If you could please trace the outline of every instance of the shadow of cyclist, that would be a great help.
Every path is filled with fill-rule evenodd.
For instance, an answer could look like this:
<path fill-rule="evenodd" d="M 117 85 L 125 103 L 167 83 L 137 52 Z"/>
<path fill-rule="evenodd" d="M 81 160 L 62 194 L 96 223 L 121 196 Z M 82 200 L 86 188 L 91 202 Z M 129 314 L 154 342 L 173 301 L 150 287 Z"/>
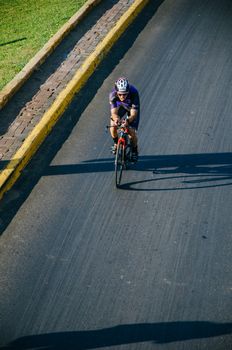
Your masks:
<path fill-rule="evenodd" d="M 172 155 L 162 156 L 148 156 L 140 157 L 139 162 L 136 167 L 136 171 L 150 171 L 150 177 L 146 179 L 126 183 L 120 187 L 125 190 L 148 191 L 155 191 L 166 190 L 164 191 L 202 188 L 225 186 L 232 185 L 232 153 L 221 153 L 215 154 L 211 154 Z M 153 183 L 161 181 L 165 182 L 175 180 L 182 183 L 182 186 L 176 186 L 164 185 L 162 188 L 159 186 L 153 189 L 150 185 Z M 150 182 L 149 187 L 145 188 L 142 185 Z"/>

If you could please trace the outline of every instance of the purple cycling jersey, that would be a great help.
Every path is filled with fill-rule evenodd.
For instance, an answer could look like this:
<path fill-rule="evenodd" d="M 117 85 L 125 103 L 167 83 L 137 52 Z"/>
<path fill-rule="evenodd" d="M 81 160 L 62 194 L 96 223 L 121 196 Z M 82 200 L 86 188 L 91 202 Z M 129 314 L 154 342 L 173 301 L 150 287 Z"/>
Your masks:
<path fill-rule="evenodd" d="M 125 112 L 129 112 L 131 108 L 138 110 L 139 110 L 140 103 L 139 100 L 139 95 L 138 91 L 134 86 L 130 85 L 128 94 L 126 98 L 123 102 L 119 100 L 118 95 L 117 97 L 117 92 L 115 89 L 110 93 L 109 98 L 111 109 L 116 108 L 122 107 L 125 111 Z"/>
<path fill-rule="evenodd" d="M 135 108 L 138 112 L 136 119 L 131 123 L 130 122 L 130 126 L 135 127 L 133 128 L 138 129 L 139 122 L 140 118 L 140 103 L 138 90 L 132 85 L 130 85 L 128 94 L 126 98 L 123 102 L 121 101 L 120 100 L 115 89 L 110 93 L 109 98 L 110 105 L 111 109 L 116 108 L 118 108 L 118 115 L 119 115 L 121 119 L 125 114 L 130 115 L 130 110 Z"/>

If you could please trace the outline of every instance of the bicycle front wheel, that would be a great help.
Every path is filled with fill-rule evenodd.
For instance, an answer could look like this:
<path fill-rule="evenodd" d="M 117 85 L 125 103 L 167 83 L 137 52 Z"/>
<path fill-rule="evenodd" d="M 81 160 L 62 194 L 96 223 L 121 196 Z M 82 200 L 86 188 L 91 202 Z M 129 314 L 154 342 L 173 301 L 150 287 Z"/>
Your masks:
<path fill-rule="evenodd" d="M 117 148 L 117 150 L 115 160 L 115 183 L 117 188 L 119 187 L 121 182 L 123 169 L 124 167 L 124 149 L 122 144 L 119 144 Z"/>

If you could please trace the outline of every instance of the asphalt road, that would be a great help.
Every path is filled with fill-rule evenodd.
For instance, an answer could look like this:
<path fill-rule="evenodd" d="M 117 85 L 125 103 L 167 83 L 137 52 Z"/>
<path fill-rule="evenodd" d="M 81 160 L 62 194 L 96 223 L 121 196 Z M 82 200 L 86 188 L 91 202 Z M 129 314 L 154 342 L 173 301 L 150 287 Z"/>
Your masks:
<path fill-rule="evenodd" d="M 0 346 L 9 345 L 9 349 L 166 349 L 191 349 L 232 350 L 232 269 L 231 265 L 232 197 L 232 147 L 231 140 L 232 118 L 231 60 L 232 54 L 232 5 L 230 0 L 165 0 L 158 8 L 153 1 L 114 48 L 83 91 L 78 95 L 70 108 L 28 168 L 24 172 L 23 177 L 1 203 L 0 274 Z M 114 188 L 113 159 L 109 151 L 111 139 L 104 129 L 109 117 L 108 94 L 115 79 L 125 74 L 141 93 L 142 113 L 139 134 L 140 156 L 138 165 L 127 172 L 120 190 Z"/>

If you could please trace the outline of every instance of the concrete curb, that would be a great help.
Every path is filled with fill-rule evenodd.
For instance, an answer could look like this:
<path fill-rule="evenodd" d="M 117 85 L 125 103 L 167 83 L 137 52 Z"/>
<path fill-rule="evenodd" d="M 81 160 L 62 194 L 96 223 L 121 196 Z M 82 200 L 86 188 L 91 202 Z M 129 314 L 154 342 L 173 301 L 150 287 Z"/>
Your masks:
<path fill-rule="evenodd" d="M 94 52 L 86 59 L 81 67 L 77 71 L 73 78 L 66 87 L 58 96 L 50 108 L 46 111 L 41 120 L 25 140 L 22 145 L 12 158 L 7 167 L 0 173 L 0 199 L 2 198 L 3 194 L 11 188 L 20 175 L 22 170 L 30 160 L 46 137 L 50 132 L 72 100 L 75 94 L 80 90 L 99 64 L 103 59 L 117 40 L 150 0 L 136 0 L 124 14 L 117 23 L 96 48 Z"/>
<path fill-rule="evenodd" d="M 0 92 L 0 110 L 4 107 L 11 98 L 20 88 L 27 80 L 30 76 L 45 60 L 54 50 L 70 31 L 75 28 L 78 23 L 91 11 L 93 7 L 100 3 L 103 0 L 88 0 L 81 8 L 81 9 L 72 16 L 69 21 L 65 23 L 62 27 L 44 46 L 25 66 Z"/>

